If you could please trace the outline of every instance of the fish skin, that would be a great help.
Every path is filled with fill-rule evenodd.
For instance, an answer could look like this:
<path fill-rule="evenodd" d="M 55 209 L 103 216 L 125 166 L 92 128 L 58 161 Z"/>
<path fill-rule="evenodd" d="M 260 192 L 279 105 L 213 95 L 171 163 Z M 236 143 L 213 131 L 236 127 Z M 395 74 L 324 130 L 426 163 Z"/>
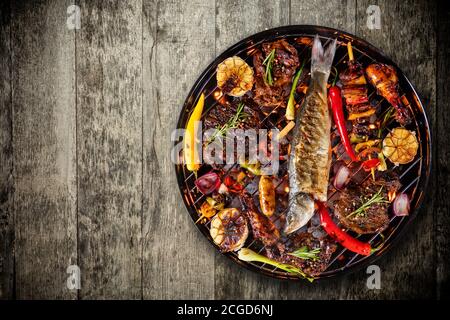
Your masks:
<path fill-rule="evenodd" d="M 327 95 L 327 83 L 335 51 L 336 41 L 329 45 L 325 53 L 317 34 L 314 40 L 312 54 L 311 77 L 306 98 L 304 103 L 296 118 L 296 123 L 289 162 L 289 207 L 286 217 L 285 233 L 288 234 L 296 231 L 308 223 L 314 213 L 314 200 L 327 201 L 327 194 L 329 174 L 331 162 L 331 146 L 330 137 L 331 121 L 328 108 Z"/>

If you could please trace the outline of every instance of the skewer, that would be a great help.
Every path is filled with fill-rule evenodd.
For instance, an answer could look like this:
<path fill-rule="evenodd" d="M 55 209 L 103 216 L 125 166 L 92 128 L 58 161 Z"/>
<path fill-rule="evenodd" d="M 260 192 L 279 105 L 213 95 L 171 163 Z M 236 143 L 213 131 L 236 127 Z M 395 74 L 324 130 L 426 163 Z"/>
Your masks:
<path fill-rule="evenodd" d="M 352 47 L 351 42 L 348 42 L 347 45 L 348 53 L 349 57 L 349 61 L 353 61 L 354 59 L 353 51 Z"/>
<path fill-rule="evenodd" d="M 347 44 L 347 48 L 349 57 L 349 62 L 354 60 L 353 49 L 351 43 L 352 42 L 348 42 Z M 373 180 L 375 181 L 375 170 L 376 169 L 372 168 L 370 169 Z M 368 157 L 370 161 L 372 158 L 370 154 L 369 155 Z"/>

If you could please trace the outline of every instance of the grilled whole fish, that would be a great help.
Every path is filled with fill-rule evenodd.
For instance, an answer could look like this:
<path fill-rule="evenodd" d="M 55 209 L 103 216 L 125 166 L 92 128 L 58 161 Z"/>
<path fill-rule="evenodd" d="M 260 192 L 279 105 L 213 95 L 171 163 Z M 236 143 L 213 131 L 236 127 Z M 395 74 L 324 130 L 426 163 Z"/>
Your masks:
<path fill-rule="evenodd" d="M 324 50 L 317 34 L 312 49 L 311 74 L 310 83 L 305 101 L 297 115 L 289 163 L 289 207 L 286 217 L 285 233 L 288 234 L 296 231 L 306 224 L 314 214 L 314 200 L 326 201 L 328 184 L 329 172 L 331 161 L 330 135 L 331 121 L 329 115 L 327 100 L 327 83 L 336 47 L 336 39 Z"/>

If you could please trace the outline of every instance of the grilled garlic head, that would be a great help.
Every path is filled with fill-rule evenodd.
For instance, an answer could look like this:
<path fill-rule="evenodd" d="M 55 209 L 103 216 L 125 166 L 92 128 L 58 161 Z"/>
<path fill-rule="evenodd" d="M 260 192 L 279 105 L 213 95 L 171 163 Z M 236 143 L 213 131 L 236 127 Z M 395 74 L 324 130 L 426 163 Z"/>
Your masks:
<path fill-rule="evenodd" d="M 383 141 L 383 153 L 389 160 L 395 164 L 405 164 L 411 162 L 415 157 L 417 153 L 418 147 L 418 142 L 415 133 L 403 128 L 399 127 L 392 130 L 386 137 Z"/>
<path fill-rule="evenodd" d="M 217 70 L 217 80 L 218 86 L 224 93 L 234 97 L 238 97 L 242 96 L 253 87 L 254 79 L 254 74 L 253 70 L 244 60 L 237 56 L 232 57 L 228 58 L 218 65 Z"/>
<path fill-rule="evenodd" d="M 216 245 L 218 245 L 223 252 L 236 251 L 243 247 L 249 233 L 247 221 L 237 208 L 228 208 L 220 211 L 211 221 L 210 234 Z"/>

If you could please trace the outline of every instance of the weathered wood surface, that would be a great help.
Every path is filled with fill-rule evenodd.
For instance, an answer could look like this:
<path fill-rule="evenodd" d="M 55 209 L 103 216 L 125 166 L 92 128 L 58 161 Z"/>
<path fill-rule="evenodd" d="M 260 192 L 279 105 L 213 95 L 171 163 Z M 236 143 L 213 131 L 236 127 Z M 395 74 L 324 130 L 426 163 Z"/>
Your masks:
<path fill-rule="evenodd" d="M 450 157 L 449 130 L 450 116 L 449 112 L 450 108 L 450 87 L 449 83 L 450 75 L 450 11 L 449 7 L 441 3 L 438 6 L 438 16 L 437 43 L 439 50 L 437 50 L 437 70 L 436 85 L 437 103 L 436 103 L 434 140 L 435 146 L 435 184 L 434 201 L 435 227 L 436 268 L 437 298 L 442 299 L 450 299 L 450 229 L 450 205 L 448 199 L 448 191 L 450 187 Z"/>
<path fill-rule="evenodd" d="M 184 208 L 180 194 L 176 188 L 177 184 L 170 158 L 171 144 L 171 133 L 176 127 L 177 117 L 189 89 L 200 73 L 214 57 L 214 2 L 197 0 L 193 1 L 145 1 L 144 6 L 144 47 L 143 54 L 144 76 L 143 80 L 144 90 L 144 144 L 143 148 L 144 162 L 143 261 L 143 289 L 144 297 L 149 299 L 214 298 L 214 249 L 206 243 L 191 221 Z"/>
<path fill-rule="evenodd" d="M 449 148 L 446 140 L 448 128 L 449 12 L 428 1 L 372 1 L 360 0 L 338 1 L 311 0 L 187 1 L 76 1 L 81 9 L 81 29 L 74 31 L 66 26 L 68 1 L 11 1 L 0 4 L 0 64 L 2 72 L 0 80 L 0 298 L 58 298 L 105 299 L 109 298 L 154 299 L 200 298 L 234 299 L 245 298 L 268 299 L 333 299 L 432 298 L 449 296 L 449 206 L 447 198 Z M 188 91 L 202 70 L 222 51 L 242 38 L 265 29 L 288 24 L 316 24 L 344 30 L 366 39 L 392 57 L 413 82 L 425 104 L 433 130 L 434 144 L 434 170 L 429 189 L 431 193 L 410 230 L 397 247 L 377 263 L 382 269 L 382 290 L 367 290 L 365 269 L 347 276 L 312 284 L 282 282 L 244 270 L 216 252 L 195 229 L 182 203 L 170 158 L 171 134 Z M 66 288 L 66 269 L 71 263 L 81 267 L 81 291 L 71 291 Z M 378 5 L 381 10 L 381 30 L 370 30 L 366 25 L 368 5 Z"/>
<path fill-rule="evenodd" d="M 12 116 L 11 93 L 11 48 L 10 37 L 11 31 L 10 6 L 8 2 L 3 2 L 0 6 L 0 56 L 2 57 L 0 61 L 0 94 L 0 299 L 11 299 L 14 295 L 13 290 L 14 242 L 14 225 L 12 205 L 13 186 L 12 171 Z"/>
<path fill-rule="evenodd" d="M 66 286 L 66 267 L 77 263 L 76 224 L 76 193 L 75 102 L 75 51 L 74 32 L 66 28 L 66 17 L 60 13 L 65 11 L 71 1 L 42 1 L 38 4 L 13 1 L 11 9 L 12 92 L 13 126 L 12 142 L 14 175 L 15 259 L 16 298 L 76 298 L 76 292 L 68 290 Z"/>
<path fill-rule="evenodd" d="M 436 6 L 430 2 L 413 3 L 406 1 L 399 2 L 389 1 L 365 1 L 358 1 L 357 16 L 357 20 L 356 35 L 360 36 L 378 47 L 395 61 L 402 70 L 410 79 L 418 91 L 428 115 L 431 127 L 435 129 L 436 117 L 436 11 Z M 363 297 L 369 299 L 384 298 L 388 299 L 409 298 L 420 298 L 427 299 L 436 297 L 436 293 L 433 289 L 436 280 L 435 271 L 435 258 L 434 205 L 435 175 L 430 180 L 428 191 L 428 196 L 417 218 L 411 225 L 411 230 L 400 240 L 399 244 L 377 262 L 382 271 L 381 285 L 383 290 L 368 290 L 363 293 Z M 347 289 L 344 298 L 352 298 L 361 297 L 361 291 L 360 286 L 364 284 L 367 276 L 362 272 L 356 274 L 346 282 Z M 366 11 L 369 5 L 378 5 L 381 10 L 381 30 L 369 30 L 366 25 Z"/>
<path fill-rule="evenodd" d="M 136 299 L 141 298 L 141 226 L 142 204 L 142 3 L 135 1 L 130 2 L 118 1 L 105 6 L 91 1 L 83 1 L 79 3 L 81 9 L 82 27 L 77 33 L 76 41 L 77 81 L 77 161 L 78 187 L 78 259 L 81 272 L 82 287 L 80 293 L 80 298 L 123 298 Z"/>

